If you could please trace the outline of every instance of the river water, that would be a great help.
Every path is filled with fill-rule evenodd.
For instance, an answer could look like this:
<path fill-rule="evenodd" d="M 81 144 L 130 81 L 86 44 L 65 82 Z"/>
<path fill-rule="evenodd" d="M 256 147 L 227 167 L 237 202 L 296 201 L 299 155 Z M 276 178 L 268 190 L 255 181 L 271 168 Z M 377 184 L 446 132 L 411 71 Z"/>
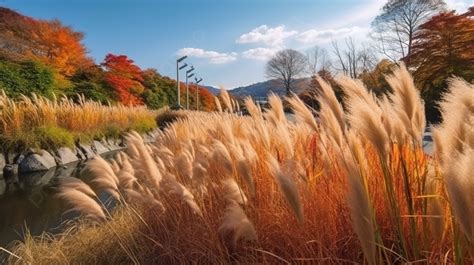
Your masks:
<path fill-rule="evenodd" d="M 64 167 L 56 167 L 47 171 L 37 172 L 26 174 L 21 174 L 13 179 L 5 180 L 0 175 L 0 247 L 7 249 L 11 248 L 15 241 L 23 239 L 27 231 L 35 236 L 40 235 L 44 232 L 57 233 L 61 232 L 63 223 L 79 216 L 71 212 L 64 214 L 68 210 L 67 206 L 55 196 L 58 189 L 58 179 L 64 177 L 79 177 L 80 171 L 84 165 L 84 161 L 69 164 Z M 0 249 L 0 265 L 4 262 L 7 253 Z M 116 152 L 111 152 L 102 156 L 105 158 L 111 158 Z M 105 202 L 108 198 L 100 193 L 99 198 Z"/>

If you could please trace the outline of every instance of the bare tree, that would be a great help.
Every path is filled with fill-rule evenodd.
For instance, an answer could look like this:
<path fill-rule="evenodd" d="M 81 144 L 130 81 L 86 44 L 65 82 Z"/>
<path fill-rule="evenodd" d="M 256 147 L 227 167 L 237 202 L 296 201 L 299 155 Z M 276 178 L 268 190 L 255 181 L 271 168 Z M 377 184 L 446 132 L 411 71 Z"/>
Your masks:
<path fill-rule="evenodd" d="M 307 63 L 307 58 L 301 53 L 295 50 L 291 49 L 285 49 L 275 54 L 267 63 L 265 71 L 266 77 L 270 79 L 276 79 L 282 83 L 285 87 L 287 96 L 289 96 L 291 91 L 291 87 L 294 82 L 296 78 L 304 74 L 306 69 Z"/>
<path fill-rule="evenodd" d="M 307 52 L 308 70 L 310 75 L 312 76 L 316 75 L 318 71 L 324 70 L 328 70 L 331 64 L 326 49 L 322 48 L 318 46 L 314 46 L 314 47 L 308 50 Z"/>
<path fill-rule="evenodd" d="M 425 22 L 432 16 L 444 10 L 446 5 L 444 0 L 390 0 L 382 7 L 382 13 L 376 17 L 372 23 L 374 31 L 373 37 L 378 43 L 379 50 L 388 58 L 394 61 L 407 57 L 411 52 L 413 45 L 413 39 L 416 32 L 419 31 L 419 26 Z"/>
<path fill-rule="evenodd" d="M 352 38 L 346 38 L 344 42 L 345 42 L 345 49 L 343 50 L 340 48 L 338 42 L 334 41 L 332 42 L 333 52 L 336 58 L 336 62 L 334 67 L 336 71 L 338 71 L 353 78 L 358 78 L 360 74 L 368 71 L 373 68 L 376 63 L 377 59 L 372 51 L 367 44 L 362 44 L 360 48 L 357 47 Z"/>

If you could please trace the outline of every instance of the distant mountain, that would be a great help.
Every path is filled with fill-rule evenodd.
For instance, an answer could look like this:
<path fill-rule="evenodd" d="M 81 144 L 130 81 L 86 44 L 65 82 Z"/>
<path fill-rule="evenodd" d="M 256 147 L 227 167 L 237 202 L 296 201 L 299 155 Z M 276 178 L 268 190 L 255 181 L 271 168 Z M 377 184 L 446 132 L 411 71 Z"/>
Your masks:
<path fill-rule="evenodd" d="M 286 95 L 286 91 L 283 84 L 282 84 L 276 80 L 270 80 L 261 82 L 242 87 L 238 87 L 228 91 L 238 98 L 243 98 L 247 96 L 250 96 L 254 98 L 259 97 L 266 97 L 272 92 L 276 94 L 281 96 Z M 292 92 L 296 93 L 300 93 L 309 88 L 310 82 L 310 78 L 300 78 L 302 79 L 297 79 L 292 88 Z"/>
<path fill-rule="evenodd" d="M 268 96 L 272 92 L 278 95 L 282 96 L 286 95 L 286 91 L 284 87 L 281 83 L 276 80 L 269 80 L 261 82 L 256 83 L 246 86 L 238 87 L 227 91 L 238 98 L 245 98 L 246 96 L 250 96 L 254 98 L 263 98 Z M 292 91 L 298 94 L 308 88 L 310 83 L 310 78 L 300 78 L 302 79 L 297 79 L 293 86 Z M 210 86 L 204 86 L 214 95 L 218 95 L 221 89 Z"/>
<path fill-rule="evenodd" d="M 214 95 L 218 95 L 220 91 L 220 90 L 221 89 L 210 86 L 204 86 L 205 88 L 209 90 L 209 92 L 210 92 Z"/>

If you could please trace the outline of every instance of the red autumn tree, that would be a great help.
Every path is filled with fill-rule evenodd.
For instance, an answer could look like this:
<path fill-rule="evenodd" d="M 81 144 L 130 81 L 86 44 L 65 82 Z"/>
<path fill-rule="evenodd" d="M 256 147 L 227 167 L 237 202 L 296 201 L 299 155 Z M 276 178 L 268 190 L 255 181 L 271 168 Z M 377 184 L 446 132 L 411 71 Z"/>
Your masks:
<path fill-rule="evenodd" d="M 105 58 L 102 64 L 106 71 L 105 77 L 106 81 L 115 91 L 120 102 L 126 105 L 142 105 L 144 101 L 138 96 L 145 90 L 142 84 L 143 78 L 141 74 L 141 70 L 138 66 L 134 64 L 134 61 L 130 59 L 125 55 L 120 55 L 108 54 Z"/>
<path fill-rule="evenodd" d="M 7 58 L 20 61 L 20 60 L 31 59 L 43 62 L 58 70 L 59 73 L 65 76 L 71 76 L 79 69 L 93 65 L 93 61 L 87 56 L 87 51 L 85 47 L 81 42 L 83 39 L 83 34 L 75 31 L 71 28 L 63 25 L 57 20 L 44 20 L 34 19 L 17 13 L 9 9 L 0 7 L 0 55 Z"/>
<path fill-rule="evenodd" d="M 467 13 L 457 15 L 454 11 L 442 13 L 433 17 L 427 22 L 420 27 L 421 29 L 420 33 L 415 36 L 415 42 L 412 53 L 410 57 L 411 67 L 416 69 L 414 75 L 418 80 L 424 90 L 437 83 L 441 82 L 452 75 L 460 76 L 469 79 L 474 77 L 474 7 L 471 7 Z"/>
<path fill-rule="evenodd" d="M 199 87 L 199 98 L 200 110 L 208 111 L 212 111 L 216 110 L 215 99 L 214 101 L 214 96 L 207 88 L 200 86 Z"/>

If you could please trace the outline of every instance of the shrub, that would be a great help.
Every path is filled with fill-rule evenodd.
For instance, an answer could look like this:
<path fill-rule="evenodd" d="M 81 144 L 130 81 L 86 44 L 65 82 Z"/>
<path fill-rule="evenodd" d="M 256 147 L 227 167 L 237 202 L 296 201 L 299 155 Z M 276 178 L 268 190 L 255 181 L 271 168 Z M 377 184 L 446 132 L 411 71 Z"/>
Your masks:
<path fill-rule="evenodd" d="M 17 63 L 1 61 L 0 64 L 0 88 L 4 89 L 7 95 L 16 98 L 23 94 L 28 95 L 32 93 L 49 97 L 51 98 L 55 84 L 53 71 L 47 67 L 38 62 L 28 61 L 17 64 Z"/>
<path fill-rule="evenodd" d="M 100 102 L 104 104 L 108 102 L 112 98 L 106 89 L 100 84 L 94 82 L 86 81 L 81 81 L 83 82 L 75 83 L 72 89 L 68 91 L 66 95 L 72 98 L 77 96 L 77 94 L 83 95 L 86 98 L 95 101 Z"/>
<path fill-rule="evenodd" d="M 43 126 L 35 129 L 33 133 L 34 133 L 38 147 L 49 150 L 55 150 L 61 147 L 70 147 L 70 148 L 74 147 L 74 139 L 73 135 L 66 130 L 55 126 Z"/>
<path fill-rule="evenodd" d="M 165 128 L 174 122 L 179 119 L 183 119 L 187 117 L 185 113 L 186 112 L 177 111 L 166 109 L 157 114 L 156 118 L 156 122 L 157 126 L 161 129 Z"/>

